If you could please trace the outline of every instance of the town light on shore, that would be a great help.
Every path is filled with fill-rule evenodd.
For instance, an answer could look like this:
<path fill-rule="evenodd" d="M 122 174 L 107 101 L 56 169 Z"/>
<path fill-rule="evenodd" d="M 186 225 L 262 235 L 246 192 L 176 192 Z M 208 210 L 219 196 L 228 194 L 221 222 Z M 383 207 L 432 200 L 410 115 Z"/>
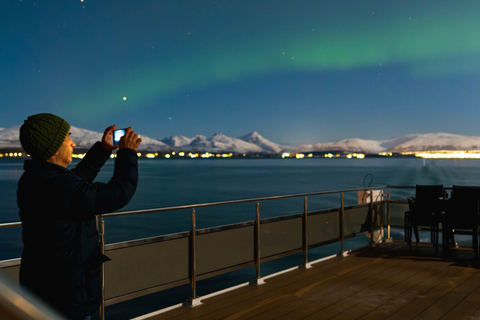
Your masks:
<path fill-rule="evenodd" d="M 430 152 L 416 152 L 414 153 L 415 157 L 418 157 L 426 159 L 480 159 L 480 151 L 434 151 Z"/>

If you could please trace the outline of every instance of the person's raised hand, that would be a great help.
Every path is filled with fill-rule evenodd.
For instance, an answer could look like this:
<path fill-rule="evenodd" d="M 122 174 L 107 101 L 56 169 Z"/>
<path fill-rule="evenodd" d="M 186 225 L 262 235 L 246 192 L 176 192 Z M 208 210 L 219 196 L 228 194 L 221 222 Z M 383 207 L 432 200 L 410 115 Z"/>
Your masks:
<path fill-rule="evenodd" d="M 131 149 L 135 151 L 137 151 L 139 146 L 142 141 L 139 134 L 138 136 L 132 129 L 132 127 L 128 127 L 124 136 L 120 139 L 119 148 L 122 149 L 126 148 Z"/>
<path fill-rule="evenodd" d="M 113 145 L 112 143 L 113 131 L 118 127 L 115 125 L 111 126 L 109 126 L 109 127 L 105 129 L 102 139 L 101 143 L 104 148 L 109 151 L 112 151 L 118 148 L 118 146 L 117 145 Z"/>

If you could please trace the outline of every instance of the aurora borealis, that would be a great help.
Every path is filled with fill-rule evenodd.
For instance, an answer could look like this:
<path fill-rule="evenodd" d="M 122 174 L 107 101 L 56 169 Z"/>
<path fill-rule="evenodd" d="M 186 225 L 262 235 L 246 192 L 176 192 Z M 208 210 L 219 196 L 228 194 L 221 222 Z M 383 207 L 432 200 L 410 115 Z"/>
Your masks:
<path fill-rule="evenodd" d="M 52 112 L 64 117 L 73 125 L 97 131 L 113 123 L 123 126 L 132 125 L 138 131 L 155 139 L 169 135 L 211 135 L 216 132 L 237 136 L 256 130 L 272 141 L 286 143 L 332 141 L 345 138 L 384 139 L 408 133 L 446 132 L 478 136 L 480 63 L 480 3 L 476 1 L 386 1 L 382 0 L 360 1 L 119 1 L 107 0 L 45 1 L 6 1 L 1 12 L 0 91 L 0 127 L 9 127 L 21 123 L 28 115 L 39 112 Z"/>

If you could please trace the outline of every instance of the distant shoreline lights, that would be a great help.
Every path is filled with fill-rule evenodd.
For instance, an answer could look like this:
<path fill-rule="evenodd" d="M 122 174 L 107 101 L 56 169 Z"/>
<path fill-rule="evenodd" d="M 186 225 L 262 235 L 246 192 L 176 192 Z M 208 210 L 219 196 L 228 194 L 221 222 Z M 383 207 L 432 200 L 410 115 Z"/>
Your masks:
<path fill-rule="evenodd" d="M 425 159 L 480 159 L 480 150 L 471 150 L 467 151 L 463 150 L 437 150 L 433 151 L 418 151 L 402 152 L 394 154 L 390 152 L 383 152 L 378 154 L 377 156 L 384 157 L 393 157 L 397 155 L 402 156 L 412 157 L 412 156 Z M 262 157 L 262 155 L 254 155 L 226 153 L 220 153 L 216 154 L 208 152 L 204 153 L 187 153 L 182 151 L 177 153 L 175 152 L 165 153 L 139 152 L 137 153 L 138 157 L 153 159 L 156 158 L 164 158 L 168 159 L 172 157 L 184 158 L 223 158 L 256 157 Z M 372 155 L 360 153 L 356 153 L 334 154 L 330 153 L 315 155 L 311 153 L 307 154 L 297 153 L 285 153 L 276 156 L 282 158 L 294 158 L 299 159 L 316 157 L 314 158 L 336 158 L 359 159 L 363 159 Z M 21 152 L 8 152 L 4 153 L 0 153 L 0 158 L 30 157 L 29 155 Z M 87 153 L 79 153 L 77 154 L 72 154 L 72 158 L 83 159 Z M 117 154 L 113 153 L 110 158 L 115 158 Z"/>
<path fill-rule="evenodd" d="M 416 157 L 427 159 L 480 159 L 480 150 L 472 150 L 468 151 L 460 150 L 453 151 L 449 150 L 439 150 L 435 151 L 427 151 L 409 152 L 405 152 L 401 155 L 413 155 Z"/>

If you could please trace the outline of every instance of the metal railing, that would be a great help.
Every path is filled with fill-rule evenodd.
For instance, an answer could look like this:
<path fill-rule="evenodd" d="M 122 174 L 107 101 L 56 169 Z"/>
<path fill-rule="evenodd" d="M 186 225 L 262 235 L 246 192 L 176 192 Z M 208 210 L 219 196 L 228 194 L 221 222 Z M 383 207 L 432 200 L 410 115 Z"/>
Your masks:
<path fill-rule="evenodd" d="M 370 235 L 370 245 L 375 243 L 374 235 L 375 227 L 374 205 L 386 206 L 386 215 L 387 239 L 391 239 L 390 234 L 390 188 L 397 188 L 384 186 L 383 187 L 363 188 L 286 195 L 218 202 L 205 203 L 171 207 L 110 213 L 98 216 L 99 239 L 102 253 L 105 253 L 106 244 L 105 239 L 105 219 L 122 216 L 167 212 L 189 209 L 191 210 L 191 229 L 188 233 L 189 243 L 189 272 L 188 281 L 191 287 L 191 295 L 186 304 L 192 306 L 200 303 L 197 293 L 197 241 L 196 210 L 200 208 L 245 203 L 255 203 L 255 220 L 251 222 L 254 228 L 254 263 L 256 270 L 256 275 L 251 283 L 258 284 L 263 283 L 260 270 L 262 262 L 297 253 L 303 251 L 304 255 L 301 267 L 309 269 L 309 249 L 317 247 L 323 244 L 309 244 L 308 233 L 309 224 L 308 197 L 332 194 L 340 194 L 340 206 L 333 209 L 324 210 L 316 213 L 331 212 L 338 209 L 339 237 L 328 242 L 341 242 L 341 250 L 339 254 L 345 255 L 345 240 L 355 236 L 345 234 L 345 210 L 349 209 L 368 206 L 368 213 L 370 221 L 369 231 Z M 260 203 L 274 200 L 303 197 L 303 209 L 301 215 L 295 215 L 301 217 L 302 239 L 301 249 L 283 253 L 267 259 L 261 256 L 261 235 Z M 369 200 L 367 204 L 345 207 L 344 193 L 358 192 L 360 191 L 369 193 Z M 105 267 L 103 263 L 101 271 L 102 275 L 102 298 L 100 312 L 101 319 L 105 319 L 105 308 L 106 304 L 105 291 Z M 124 298 L 116 299 L 114 303 L 131 299 L 146 294 L 153 292 L 157 289 L 150 288 L 138 293 L 128 295 Z M 387 194 L 381 193 L 381 202 L 374 202 L 373 196 L 374 190 L 382 190 L 387 188 Z M 1 223 L 0 228 L 21 227 L 21 222 Z M 175 286 L 175 283 L 165 286 L 161 286 L 157 291 Z M 247 263 L 239 267 L 243 268 L 251 264 Z M 384 223 L 380 227 L 383 235 Z M 219 272 L 213 272 L 211 276 L 219 274 Z M 202 280 L 210 276 L 202 275 Z M 178 285 L 186 283 L 179 280 Z M 0 260 L 0 271 L 3 265 Z M 123 243 L 126 247 L 128 242 Z M 227 271 L 233 270 L 231 267 Z"/>

